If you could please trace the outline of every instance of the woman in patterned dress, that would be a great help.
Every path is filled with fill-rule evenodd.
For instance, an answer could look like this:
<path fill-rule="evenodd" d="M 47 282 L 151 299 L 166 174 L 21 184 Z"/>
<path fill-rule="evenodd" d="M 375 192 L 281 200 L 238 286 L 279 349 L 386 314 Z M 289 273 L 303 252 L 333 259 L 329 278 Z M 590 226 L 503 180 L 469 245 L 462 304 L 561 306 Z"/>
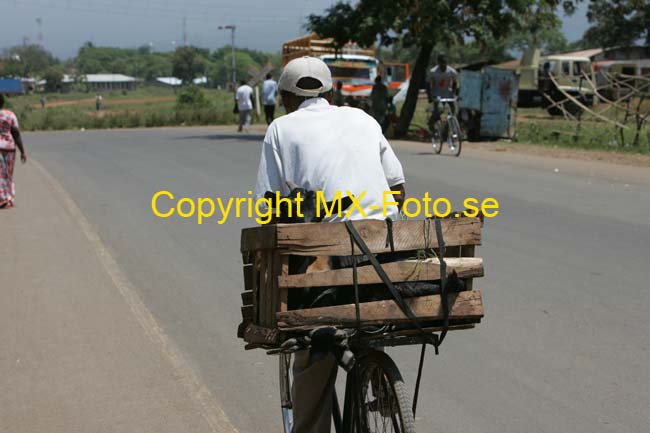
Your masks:
<path fill-rule="evenodd" d="M 8 208 L 14 206 L 15 196 L 15 190 L 13 178 L 13 172 L 15 160 L 16 147 L 21 151 L 21 162 L 25 163 L 27 159 L 25 153 L 16 116 L 12 111 L 4 109 L 5 100 L 4 95 L 0 94 L 0 208 Z"/>

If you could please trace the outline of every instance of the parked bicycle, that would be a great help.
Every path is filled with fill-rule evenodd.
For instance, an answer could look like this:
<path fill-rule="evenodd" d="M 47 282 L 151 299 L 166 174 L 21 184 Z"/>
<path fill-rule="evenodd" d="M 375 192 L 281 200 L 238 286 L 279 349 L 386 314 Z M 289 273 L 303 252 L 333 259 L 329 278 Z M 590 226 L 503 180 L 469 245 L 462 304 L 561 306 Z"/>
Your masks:
<path fill-rule="evenodd" d="M 436 98 L 427 110 L 430 114 L 429 119 L 429 128 L 431 135 L 431 142 L 434 153 L 440 154 L 444 143 L 446 142 L 453 156 L 459 156 L 461 151 L 462 141 L 462 134 L 459 123 L 454 111 L 454 108 L 457 98 Z"/>

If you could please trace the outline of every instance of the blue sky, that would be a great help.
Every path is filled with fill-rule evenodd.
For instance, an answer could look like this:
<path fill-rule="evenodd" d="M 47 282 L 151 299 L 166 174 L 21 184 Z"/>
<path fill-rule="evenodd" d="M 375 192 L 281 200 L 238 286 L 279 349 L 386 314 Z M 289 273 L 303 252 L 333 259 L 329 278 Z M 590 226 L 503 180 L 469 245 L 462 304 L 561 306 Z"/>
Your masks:
<path fill-rule="evenodd" d="M 43 45 L 57 56 L 64 58 L 72 56 L 84 42 L 91 41 L 97 45 L 129 47 L 151 44 L 155 50 L 167 51 L 183 42 L 183 18 L 185 17 L 188 44 L 214 49 L 229 43 L 229 32 L 217 30 L 219 25 L 233 24 L 237 26 L 236 45 L 268 51 L 279 51 L 283 41 L 304 33 L 301 27 L 310 13 L 320 13 L 335 0 L 187 0 L 182 2 L 175 0 L 0 0 L 3 18 L 2 31 L 0 35 L 0 48 L 20 44 L 25 37 L 34 42 L 38 42 L 41 33 Z M 575 15 L 563 19 L 563 31 L 570 41 L 578 39 L 587 27 L 584 4 Z M 43 21 L 39 31 L 38 17 Z"/>

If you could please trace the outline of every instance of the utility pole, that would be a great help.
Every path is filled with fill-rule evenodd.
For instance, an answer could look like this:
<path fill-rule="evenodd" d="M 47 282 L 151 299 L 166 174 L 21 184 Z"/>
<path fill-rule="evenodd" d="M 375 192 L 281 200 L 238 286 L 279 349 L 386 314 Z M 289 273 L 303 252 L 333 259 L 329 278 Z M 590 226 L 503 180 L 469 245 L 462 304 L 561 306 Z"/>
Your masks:
<path fill-rule="evenodd" d="M 237 81 L 236 78 L 236 70 L 235 47 L 235 37 L 236 25 L 227 25 L 223 26 L 219 26 L 218 29 L 221 30 L 231 30 L 231 45 L 232 55 L 231 53 L 232 59 L 232 78 L 233 86 L 237 87 L 236 86 Z"/>
<path fill-rule="evenodd" d="M 184 17 L 182 21 L 182 28 L 183 46 L 187 46 L 187 37 L 186 18 Z"/>
<path fill-rule="evenodd" d="M 42 47 L 44 47 L 43 36 L 43 30 L 42 28 L 43 22 L 42 18 L 38 17 L 37 16 L 36 21 L 38 28 L 38 32 L 37 36 L 38 44 Z"/>

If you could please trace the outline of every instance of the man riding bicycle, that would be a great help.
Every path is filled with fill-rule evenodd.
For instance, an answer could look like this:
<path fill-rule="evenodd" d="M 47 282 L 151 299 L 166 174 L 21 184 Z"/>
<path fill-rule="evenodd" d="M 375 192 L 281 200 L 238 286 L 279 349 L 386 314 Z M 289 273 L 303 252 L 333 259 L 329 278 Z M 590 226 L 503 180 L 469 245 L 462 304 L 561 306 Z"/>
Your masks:
<path fill-rule="evenodd" d="M 359 198 L 366 213 L 365 217 L 358 211 L 342 216 L 334 215 L 324 221 L 370 218 L 374 219 L 399 218 L 398 206 L 389 206 L 385 216 L 382 212 L 384 191 L 401 191 L 394 198 L 396 202 L 403 203 L 405 179 L 401 165 L 383 134 L 377 121 L 360 109 L 330 105 L 333 95 L 331 74 L 326 64 L 318 58 L 302 57 L 291 61 L 285 67 L 279 80 L 279 90 L 287 115 L 276 119 L 269 127 L 263 142 L 255 193 L 256 198 L 264 197 L 267 191 L 280 191 L 284 196 L 289 193 L 288 181 L 306 190 L 321 191 L 327 200 L 333 200 L 339 191 L 344 196 L 350 193 Z M 294 380 L 293 389 L 294 433 L 326 433 L 330 431 L 332 412 L 332 399 L 338 366 L 332 353 L 314 353 L 309 349 L 297 351 L 293 368 Z M 312 347 L 318 344 L 312 338 Z"/>
<path fill-rule="evenodd" d="M 440 117 L 440 104 L 438 100 L 440 98 L 446 99 L 455 98 L 458 90 L 458 72 L 453 68 L 447 65 L 447 57 L 443 54 L 439 54 L 437 61 L 437 65 L 430 70 L 428 77 L 429 90 L 428 95 L 429 102 L 433 104 L 432 118 L 437 121 Z M 455 112 L 455 106 L 454 102 L 448 102 L 452 112 Z"/>

